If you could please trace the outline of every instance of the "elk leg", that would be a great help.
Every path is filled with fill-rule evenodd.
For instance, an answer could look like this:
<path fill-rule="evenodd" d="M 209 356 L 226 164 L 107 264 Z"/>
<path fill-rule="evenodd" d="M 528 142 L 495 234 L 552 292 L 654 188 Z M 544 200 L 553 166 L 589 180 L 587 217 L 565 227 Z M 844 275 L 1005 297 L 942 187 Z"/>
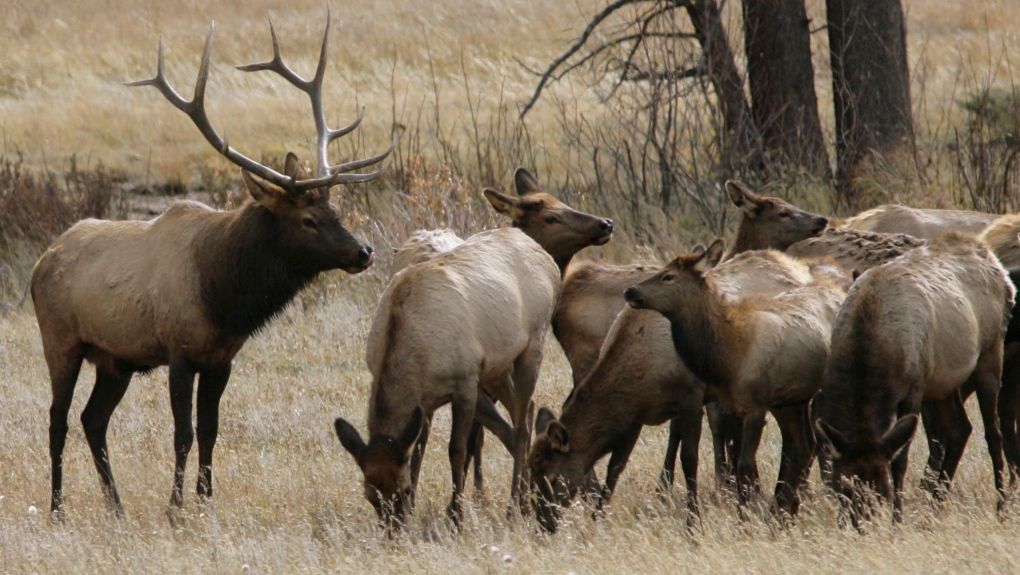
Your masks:
<path fill-rule="evenodd" d="M 819 392 L 810 403 L 810 424 L 815 436 L 815 456 L 818 462 L 820 474 L 823 486 L 828 484 L 832 473 L 832 462 L 828 450 L 825 446 L 824 442 L 818 436 L 815 424 L 819 418 L 822 396 Z"/>
<path fill-rule="evenodd" d="M 938 490 L 938 481 L 942 474 L 945 455 L 946 437 L 946 430 L 941 420 L 943 415 L 940 401 L 924 401 L 921 407 L 921 417 L 927 440 L 929 455 L 927 465 L 922 477 L 920 487 L 935 496 Z"/>
<path fill-rule="evenodd" d="M 902 523 L 902 517 L 904 482 L 908 464 L 909 452 L 912 442 L 912 437 L 905 444 L 892 460 L 890 465 L 893 487 L 893 523 Z M 916 414 L 920 412 L 921 404 L 912 401 L 902 403 L 897 411 L 897 417 L 903 417 L 909 414 Z M 854 518 L 855 527 L 861 529 L 857 522 L 857 517 L 855 513 Z"/>
<path fill-rule="evenodd" d="M 636 429 L 627 434 L 617 445 L 615 449 L 613 449 L 607 469 L 606 482 L 599 495 L 595 514 L 593 514 L 593 519 L 603 508 L 604 504 L 608 503 L 614 491 L 619 479 L 627 464 L 634 447 L 639 437 L 642 426 L 638 425 Z"/>
<path fill-rule="evenodd" d="M 483 490 L 483 485 L 484 479 L 481 466 L 482 450 L 484 443 L 484 430 L 482 426 L 476 418 L 472 423 L 471 428 L 468 434 L 467 450 L 467 454 L 465 458 L 465 475 L 474 463 L 474 473 L 473 475 L 476 495 L 480 495 Z"/>
<path fill-rule="evenodd" d="M 526 463 L 528 451 L 530 447 L 534 405 L 531 400 L 536 384 L 543 355 L 542 351 L 543 341 L 541 338 L 532 342 L 528 349 L 515 360 L 512 373 L 513 391 L 513 404 L 511 418 L 514 428 L 514 442 L 512 482 L 511 495 L 523 515 L 530 509 L 529 494 L 529 474 Z"/>
<path fill-rule="evenodd" d="M 475 420 L 495 435 L 507 450 L 509 453 L 513 453 L 514 439 L 514 429 L 512 425 L 504 419 L 497 409 L 492 399 L 485 393 L 479 393 L 475 413 Z"/>
<path fill-rule="evenodd" d="M 722 420 L 724 415 L 721 405 L 717 402 L 712 402 L 706 403 L 705 410 L 713 440 L 713 446 L 716 481 L 720 488 L 729 484 L 731 480 L 730 466 L 727 460 L 726 439 L 723 429 L 723 424 Z"/>
<path fill-rule="evenodd" d="M 935 403 L 939 422 L 944 440 L 944 453 L 938 479 L 938 484 L 933 494 L 938 501 L 943 500 L 947 491 L 950 487 L 972 429 L 964 407 L 960 392 L 955 392 L 945 399 Z"/>
<path fill-rule="evenodd" d="M 199 468 L 196 491 L 199 497 L 212 497 L 212 457 L 218 433 L 219 406 L 221 398 L 231 373 L 231 363 L 220 366 L 200 372 L 197 396 L 197 435 L 199 454 Z"/>
<path fill-rule="evenodd" d="M 1010 343 L 1006 348 L 1002 374 L 1001 386 L 997 402 L 1000 421 L 1000 428 L 1003 438 L 1004 455 L 1009 468 L 1011 486 L 1015 485 L 1020 464 L 1020 439 L 1017 432 L 1017 421 L 1018 401 L 1020 389 L 1020 345 Z"/>
<path fill-rule="evenodd" d="M 1003 441 L 999 426 L 997 404 L 997 398 L 999 391 L 1002 367 L 1002 346 L 987 352 L 983 353 L 971 378 L 977 393 L 978 400 L 984 427 L 986 443 L 992 463 L 995 488 L 999 495 L 997 503 L 997 510 L 1000 514 L 1004 508 L 1006 496 L 1003 481 L 1004 464 L 1003 457 Z"/>
<path fill-rule="evenodd" d="M 456 526 L 459 526 L 463 516 L 461 501 L 465 483 L 465 461 L 467 453 L 468 436 L 474 421 L 474 416 L 476 396 L 461 396 L 455 398 L 452 403 L 452 421 L 450 441 L 448 451 L 453 480 L 453 494 L 446 513 Z M 477 390 L 477 385 L 469 386 Z"/>
<path fill-rule="evenodd" d="M 771 410 L 782 432 L 782 463 L 774 495 L 773 513 L 785 513 L 792 517 L 798 513 L 800 501 L 799 492 L 801 486 L 806 480 L 813 461 L 815 446 L 815 437 L 811 427 L 809 405 L 805 404 L 785 407 Z"/>
<path fill-rule="evenodd" d="M 123 515 L 121 503 L 115 484 L 109 459 L 106 436 L 109 422 L 114 411 L 126 392 L 133 373 L 130 369 L 120 369 L 112 360 L 96 364 L 96 382 L 89 399 L 81 415 L 81 420 L 92 456 L 94 464 L 99 474 L 108 506 L 119 516 Z"/>
<path fill-rule="evenodd" d="M 678 452 L 682 444 L 684 435 L 683 430 L 685 422 L 679 417 L 674 417 L 670 422 L 669 435 L 667 447 L 662 467 L 658 484 L 656 489 L 662 497 L 668 497 L 675 479 L 675 469 Z"/>
<path fill-rule="evenodd" d="M 192 411 L 195 370 L 186 359 L 176 359 L 170 361 L 169 372 L 169 384 L 171 400 L 171 409 L 174 421 L 174 439 L 175 469 L 172 493 L 168 512 L 172 524 L 174 521 L 174 508 L 179 509 L 183 507 L 183 483 L 187 460 L 194 441 L 194 429 L 192 423 Z"/>
<path fill-rule="evenodd" d="M 739 501 L 742 513 L 756 489 L 757 475 L 756 455 L 761 439 L 765 424 L 765 411 L 747 413 L 744 419 L 744 426 L 740 448 L 740 455 L 737 463 L 736 476 Z"/>
<path fill-rule="evenodd" d="M 697 492 L 697 471 L 699 459 L 699 449 L 702 432 L 702 407 L 698 405 L 687 413 L 679 416 L 673 420 L 682 420 L 680 443 L 681 444 L 680 455 L 681 467 L 684 475 L 687 492 L 688 507 L 693 517 L 700 515 L 700 510 Z"/>
<path fill-rule="evenodd" d="M 72 403 L 73 395 L 83 358 L 77 351 L 69 351 L 59 356 L 46 354 L 50 373 L 52 396 L 50 411 L 49 440 L 51 463 L 51 512 L 57 514 L 61 513 L 63 504 L 62 491 L 62 456 L 65 445 L 68 428 L 67 417 Z"/>
<path fill-rule="evenodd" d="M 411 475 L 412 489 L 416 494 L 416 489 L 420 473 L 422 462 L 429 438 L 432 423 L 433 413 L 429 413 L 425 419 L 415 447 L 412 453 L 410 467 Z"/>

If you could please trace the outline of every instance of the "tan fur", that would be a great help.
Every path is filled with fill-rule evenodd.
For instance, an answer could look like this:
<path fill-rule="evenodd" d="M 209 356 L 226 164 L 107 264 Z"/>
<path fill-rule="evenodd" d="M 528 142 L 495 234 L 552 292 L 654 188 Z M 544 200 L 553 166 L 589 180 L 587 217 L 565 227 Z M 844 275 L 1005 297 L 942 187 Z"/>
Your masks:
<path fill-rule="evenodd" d="M 513 424 L 513 451 L 512 496 L 523 506 L 527 485 L 521 481 L 530 438 L 531 398 L 541 365 L 544 342 L 561 289 L 561 274 L 577 251 L 589 245 L 602 245 L 612 237 L 612 221 L 573 210 L 539 189 L 530 172 L 520 168 L 515 175 L 517 198 L 486 189 L 483 194 L 496 210 L 512 218 L 515 227 L 478 233 L 453 248 L 407 268 L 395 275 L 382 295 L 368 337 L 366 361 L 373 377 L 368 419 L 369 442 L 365 444 L 354 427 L 341 418 L 334 423 L 342 445 L 355 457 L 366 478 L 366 496 L 386 520 L 403 520 L 404 500 L 412 499 L 433 411 L 452 402 L 453 418 L 449 451 L 454 491 L 448 512 L 454 521 L 460 520 L 460 495 L 463 489 L 467 442 L 480 390 L 508 408 Z M 412 438 L 419 446 L 410 460 L 391 447 L 395 442 L 411 451 L 414 442 L 405 445 L 399 438 Z M 425 417 L 420 439 L 409 426 L 420 413 Z M 393 501 L 393 513 L 384 513 L 385 502 Z"/>
<path fill-rule="evenodd" d="M 567 489 L 561 493 L 559 504 L 566 504 L 597 460 L 610 451 L 627 451 L 644 425 L 657 425 L 672 417 L 685 417 L 687 425 L 695 424 L 700 433 L 701 407 L 706 392 L 704 383 L 695 377 L 676 353 L 670 331 L 670 322 L 659 313 L 625 307 L 615 319 L 602 347 L 596 364 L 567 400 L 560 421 L 568 431 L 571 442 L 567 451 L 553 449 L 543 433 L 537 437 L 531 452 L 532 482 L 540 489 L 546 489 L 546 498 L 554 496 L 545 486 L 562 482 Z M 773 296 L 820 282 L 829 283 L 832 271 L 820 266 L 816 269 L 773 250 L 741 253 L 709 272 L 731 301 L 738 302 L 747 297 Z M 647 270 L 614 266 L 594 266 L 584 273 L 609 276 L 606 281 L 648 274 Z M 538 514 L 546 528 L 555 529 L 555 519 L 548 509 L 538 503 Z M 606 479 L 610 494 L 622 468 L 611 468 Z M 691 508 L 696 507 L 696 494 L 689 492 Z"/>
<path fill-rule="evenodd" d="M 844 221 L 841 227 L 845 228 L 884 233 L 902 233 L 921 239 L 930 240 L 947 231 L 957 231 L 972 234 L 978 234 L 998 216 L 991 214 L 971 211 L 915 208 L 899 205 L 885 205 L 861 213 Z"/>
<path fill-rule="evenodd" d="M 150 222 L 83 220 L 59 237 L 39 260 L 33 270 L 31 290 L 52 385 L 51 428 L 51 457 L 53 464 L 53 511 L 61 508 L 62 454 L 67 428 L 66 420 L 83 359 L 96 365 L 97 381 L 81 421 L 112 508 L 121 511 L 106 448 L 106 428 L 134 373 L 170 364 L 171 407 L 175 417 L 175 451 L 186 456 L 178 458 L 172 501 L 180 507 L 184 461 L 195 435 L 191 419 L 194 376 L 199 373 L 203 382 L 198 388 L 198 433 L 200 457 L 199 494 L 211 495 L 211 455 L 218 418 L 218 402 L 230 373 L 231 362 L 246 340 L 282 309 L 318 272 L 340 268 L 355 274 L 373 263 L 375 253 L 342 226 L 339 210 L 330 203 L 328 189 L 315 189 L 303 194 L 290 192 L 241 172 L 251 198 L 235 211 L 220 212 L 195 202 L 179 202 Z M 297 157 L 288 153 L 285 172 L 299 180 L 304 174 Z"/>
<path fill-rule="evenodd" d="M 446 229 L 420 230 L 411 235 L 394 254 L 390 272 L 391 279 L 398 273 L 407 267 L 428 260 L 436 255 L 447 251 L 461 244 L 463 240 L 450 230 Z"/>
<path fill-rule="evenodd" d="M 1004 333 L 1016 293 L 1003 267 L 985 244 L 966 234 L 952 232 L 862 275 L 848 294 L 833 331 L 831 356 L 820 401 L 818 426 L 834 457 L 832 486 L 845 493 L 846 479 L 858 478 L 886 499 L 895 491 L 897 512 L 901 509 L 901 492 L 906 460 L 893 473 L 894 489 L 890 489 L 890 461 L 908 446 L 923 400 L 954 422 L 941 428 L 946 441 L 945 481 L 950 481 L 970 429 L 957 391 L 967 382 L 976 388 L 999 492 L 1002 496 L 1002 441 L 997 422 L 996 399 L 1000 385 Z M 962 438 L 953 438 L 960 425 L 967 427 Z"/>
<path fill-rule="evenodd" d="M 812 438 L 806 423 L 807 404 L 821 386 L 824 367 L 828 356 L 830 331 L 845 293 L 844 288 L 829 281 L 832 269 L 820 269 L 823 283 L 806 285 L 773 296 L 755 295 L 732 302 L 711 272 L 722 256 L 722 243 L 718 241 L 703 254 L 680 256 L 653 277 L 627 290 L 626 297 L 632 306 L 658 311 L 670 321 L 674 347 L 689 369 L 717 392 L 720 403 L 728 411 L 744 419 L 745 435 L 737 468 L 738 483 L 742 502 L 746 502 L 753 476 L 754 458 L 760 438 L 760 427 L 753 438 L 747 435 L 768 410 L 791 426 L 789 445 L 784 431 L 784 452 L 797 453 L 795 462 L 783 468 L 786 475 L 777 483 L 776 508 L 794 514 L 799 504 L 796 491 L 806 472 Z M 803 412 L 789 421 L 785 409 L 795 407 Z"/>
<path fill-rule="evenodd" d="M 870 232 L 852 229 L 829 228 L 821 236 L 800 241 L 791 246 L 786 252 L 789 256 L 805 259 L 823 257 L 831 258 L 834 262 L 845 269 L 859 274 L 913 249 L 925 245 L 926 241 L 905 234 L 882 233 Z"/>
<path fill-rule="evenodd" d="M 1020 214 L 1007 214 L 996 219 L 978 234 L 978 239 L 986 243 L 1007 270 L 1014 270 L 1020 268 L 1020 240 L 1018 236 L 1020 232 Z"/>

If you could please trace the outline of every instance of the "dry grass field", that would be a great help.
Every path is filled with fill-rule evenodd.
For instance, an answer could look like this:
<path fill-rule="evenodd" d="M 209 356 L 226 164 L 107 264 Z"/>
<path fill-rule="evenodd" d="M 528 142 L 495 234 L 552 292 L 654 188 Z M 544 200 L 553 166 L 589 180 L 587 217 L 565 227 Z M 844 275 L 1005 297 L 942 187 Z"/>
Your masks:
<path fill-rule="evenodd" d="M 542 535 L 531 520 L 506 520 L 511 459 L 490 435 L 485 454 L 487 493 L 469 498 L 463 532 L 452 534 L 443 513 L 449 496 L 448 411 L 439 412 L 422 473 L 418 508 L 406 535 L 385 538 L 361 493 L 360 472 L 333 435 L 332 420 L 341 414 L 363 429 L 370 379 L 363 361 L 365 336 L 389 263 L 384 259 L 358 277 L 327 273 L 239 354 L 222 406 L 213 502 L 203 506 L 190 495 L 180 528 L 171 529 L 164 514 L 172 478 L 172 428 L 165 368 L 136 378 L 110 424 L 110 454 L 127 516 L 118 521 L 106 509 L 78 418 L 92 386 L 92 368 L 84 369 L 78 385 L 65 455 L 66 522 L 49 521 L 48 380 L 31 304 L 0 313 L 0 573 L 544 573 L 725 572 L 753 573 L 1020 573 L 1020 502 L 1011 500 L 1005 519 L 996 518 L 990 467 L 976 410 L 971 412 L 975 427 L 948 503 L 936 509 L 917 487 L 926 453 L 920 433 L 912 449 L 904 525 L 892 526 L 887 513 L 877 518 L 866 537 L 837 527 L 836 506 L 813 474 L 810 493 L 795 526 L 778 527 L 761 512 L 742 524 L 732 503 L 715 489 L 708 435 L 701 445 L 703 520 L 698 534 L 687 532 L 682 485 L 674 487 L 674 504 L 664 504 L 653 493 L 668 430 L 646 428 L 605 517 L 594 523 L 581 503 L 569 510 L 558 534 Z M 231 174 L 189 122 L 153 89 L 128 89 L 119 82 L 152 76 L 159 34 L 166 38 L 168 74 L 181 93 L 190 94 L 209 21 L 217 21 L 208 109 L 216 125 L 244 152 L 274 156 L 292 148 L 308 156 L 313 128 L 304 97 L 272 75 L 240 73 L 231 66 L 266 59 L 271 52 L 266 16 L 274 16 L 286 59 L 301 73 L 312 70 L 323 25 L 324 4 L 319 0 L 174 2 L 0 0 L 0 127 L 5 154 L 21 149 L 30 167 L 58 169 L 73 155 L 90 166 L 100 162 L 138 180 L 196 185 L 210 167 Z M 471 153 L 470 111 L 486 121 L 504 105 L 524 102 L 536 81 L 519 63 L 540 68 L 563 50 L 604 2 L 592 0 L 555 4 L 540 0 L 407 2 L 351 0 L 332 4 L 337 26 L 327 79 L 327 110 L 333 125 L 344 124 L 366 105 L 364 129 L 344 153 L 364 153 L 384 146 L 393 123 L 414 126 L 439 113 L 445 133 L 425 133 L 419 151 L 434 162 L 443 158 L 441 139 Z M 961 120 L 956 102 L 979 85 L 1009 86 L 1020 52 L 1020 13 L 1013 0 L 905 0 L 920 133 L 941 134 Z M 465 234 L 502 223 L 475 199 L 477 185 L 438 167 L 407 186 L 423 193 L 390 210 L 380 189 L 367 209 L 364 198 L 348 205 L 352 225 L 385 253 L 415 228 L 448 225 Z M 560 102 L 573 114 L 602 114 L 597 97 L 578 79 L 561 82 L 527 119 L 539 156 L 539 175 L 568 172 L 574 159 L 561 157 Z M 535 403 L 559 407 L 570 387 L 569 367 L 551 336 Z M 682 244 L 673 234 L 648 250 L 638 249 L 623 228 L 614 242 L 588 255 L 619 261 L 655 257 Z M 758 458 L 766 487 L 776 476 L 780 437 L 771 423 Z M 819 99 L 829 95 L 824 33 L 814 35 Z M 952 202 L 952 190 L 932 188 L 920 201 L 935 205 Z M 824 1 L 809 0 L 809 14 L 817 25 L 824 21 Z M 193 495 L 197 454 L 193 449 L 186 486 Z M 147 197 L 147 209 L 161 210 L 171 199 Z M 726 17 L 735 22 L 740 4 L 729 2 Z M 690 229 L 682 242 L 702 233 Z"/>

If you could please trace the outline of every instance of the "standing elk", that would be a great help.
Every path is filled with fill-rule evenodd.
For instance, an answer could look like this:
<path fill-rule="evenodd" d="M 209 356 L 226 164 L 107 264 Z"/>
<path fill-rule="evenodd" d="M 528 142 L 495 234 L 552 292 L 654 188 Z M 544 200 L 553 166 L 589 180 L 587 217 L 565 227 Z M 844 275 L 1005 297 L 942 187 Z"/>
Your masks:
<path fill-rule="evenodd" d="M 52 511 L 62 509 L 62 456 L 68 429 L 67 418 L 83 359 L 96 366 L 96 383 L 80 419 L 109 504 L 119 516 L 123 511 L 111 469 L 106 439 L 107 426 L 134 373 L 168 364 L 176 462 L 169 510 L 171 521 L 183 502 L 184 469 L 196 434 L 192 422 L 194 378 L 198 373 L 197 436 L 199 447 L 198 495 L 212 496 L 212 455 L 217 435 L 220 399 L 230 375 L 232 360 L 250 336 L 258 331 L 323 270 L 339 269 L 358 274 L 374 262 L 374 250 L 343 226 L 338 209 L 329 202 L 329 188 L 335 184 L 370 181 L 380 173 L 344 173 L 380 162 L 390 153 L 334 166 L 328 165 L 327 143 L 353 129 L 328 130 L 322 108 L 322 84 L 328 46 L 329 20 L 315 79 L 304 81 L 282 63 L 274 30 L 274 61 L 241 68 L 245 70 L 274 69 L 309 95 L 315 114 L 319 140 L 317 176 L 310 179 L 293 154 L 288 154 L 283 174 L 257 163 L 233 149 L 216 133 L 205 112 L 204 101 L 214 27 L 209 29 L 193 100 L 183 100 L 165 79 L 162 38 L 159 47 L 157 77 L 128 85 L 154 85 L 173 105 L 187 114 L 215 149 L 239 167 L 251 198 L 235 211 L 219 212 L 195 202 L 179 202 L 151 222 L 83 220 L 58 238 L 33 268 L 31 288 L 53 391 L 49 430 L 52 465 Z"/>
<path fill-rule="evenodd" d="M 688 506 L 693 521 L 698 512 L 697 489 L 697 463 L 706 390 L 704 383 L 693 375 L 677 354 L 670 335 L 670 324 L 661 314 L 625 306 L 612 325 L 595 366 L 567 398 L 560 418 L 554 422 L 551 412 L 543 407 L 536 424 L 536 439 L 529 458 L 532 485 L 538 496 L 532 501 L 541 526 L 549 531 L 556 531 L 557 508 L 567 505 L 599 459 L 611 453 L 605 487 L 598 498 L 599 507 L 608 502 L 643 427 L 672 419 L 671 438 L 679 438 L 680 458 L 687 486 Z M 818 266 L 813 268 L 773 250 L 744 252 L 714 269 L 712 274 L 727 297 L 738 301 L 752 291 L 757 294 L 777 294 L 829 279 L 829 271 Z M 663 476 L 663 485 L 671 485 L 672 477 Z"/>
<path fill-rule="evenodd" d="M 783 457 L 772 511 L 795 515 L 799 507 L 799 490 L 813 459 L 814 436 L 810 429 L 808 404 L 822 384 L 822 376 L 828 355 L 830 330 L 845 293 L 844 286 L 828 281 L 795 289 L 773 297 L 747 297 L 736 303 L 729 301 L 710 272 L 723 258 L 723 242 L 719 239 L 702 254 L 681 255 L 653 277 L 626 290 L 625 297 L 631 307 L 659 312 L 670 321 L 674 349 L 693 374 L 715 390 L 723 407 L 745 421 L 736 470 L 738 493 L 742 507 L 746 505 L 756 478 L 754 456 L 760 442 L 765 411 L 773 412 L 783 434 Z"/>
<path fill-rule="evenodd" d="M 347 421 L 339 417 L 333 426 L 342 445 L 354 458 L 364 475 L 365 496 L 387 526 L 403 523 L 411 508 L 435 409 L 452 402 L 452 426 L 449 447 L 453 494 L 446 514 L 459 525 L 469 436 L 480 391 L 492 395 L 509 410 L 514 434 L 511 496 L 524 511 L 528 486 L 525 460 L 531 437 L 532 394 L 539 374 L 545 337 L 561 290 L 561 276 L 571 257 L 586 246 L 608 243 L 613 230 L 613 221 L 575 211 L 540 189 L 534 177 L 522 167 L 515 174 L 517 198 L 487 188 L 483 193 L 495 210 L 511 218 L 514 227 L 478 233 L 456 247 L 398 273 L 382 295 L 369 335 L 366 359 L 374 380 L 368 413 L 368 441 Z"/>
<path fill-rule="evenodd" d="M 856 527 L 872 510 L 860 488 L 866 487 L 883 500 L 894 499 L 894 520 L 902 521 L 902 492 L 910 442 L 916 428 L 923 401 L 927 402 L 943 430 L 944 452 L 940 480 L 949 485 L 971 430 L 958 389 L 970 384 L 977 392 L 1000 508 L 1004 500 L 1002 439 L 996 417 L 996 403 L 1001 376 L 1004 333 L 1016 292 L 1001 265 L 985 244 L 963 234 L 951 232 L 888 263 L 865 272 L 851 288 L 833 330 L 831 355 L 819 400 L 817 429 L 834 462 L 829 484 L 840 496 Z"/>

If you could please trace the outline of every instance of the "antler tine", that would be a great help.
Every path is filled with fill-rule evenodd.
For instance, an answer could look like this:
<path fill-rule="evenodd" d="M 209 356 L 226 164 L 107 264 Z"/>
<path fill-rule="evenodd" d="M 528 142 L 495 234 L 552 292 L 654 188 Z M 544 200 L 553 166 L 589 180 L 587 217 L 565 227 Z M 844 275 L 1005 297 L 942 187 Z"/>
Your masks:
<path fill-rule="evenodd" d="M 349 133 L 358 127 L 364 118 L 365 110 L 364 104 L 359 111 L 358 117 L 349 125 L 339 129 L 334 130 L 330 130 L 328 134 L 330 142 Z"/>
<path fill-rule="evenodd" d="M 230 148 L 228 141 L 220 137 L 209 120 L 204 107 L 205 89 L 207 85 L 212 43 L 215 29 L 215 21 L 209 29 L 192 100 L 184 100 L 169 83 L 165 75 L 164 48 L 163 37 L 160 38 L 158 56 L 157 73 L 154 78 L 124 83 L 129 86 L 154 86 L 177 108 L 188 116 L 206 139 L 219 153 L 238 166 L 262 178 L 287 189 L 294 189 L 294 179 L 265 166 Z"/>
<path fill-rule="evenodd" d="M 264 71 L 272 71 L 277 73 L 293 85 L 306 92 L 310 83 L 302 78 L 292 70 L 283 62 L 277 34 L 272 19 L 269 20 L 274 55 L 272 59 L 265 62 L 234 66 L 239 70 L 247 72 Z"/>

